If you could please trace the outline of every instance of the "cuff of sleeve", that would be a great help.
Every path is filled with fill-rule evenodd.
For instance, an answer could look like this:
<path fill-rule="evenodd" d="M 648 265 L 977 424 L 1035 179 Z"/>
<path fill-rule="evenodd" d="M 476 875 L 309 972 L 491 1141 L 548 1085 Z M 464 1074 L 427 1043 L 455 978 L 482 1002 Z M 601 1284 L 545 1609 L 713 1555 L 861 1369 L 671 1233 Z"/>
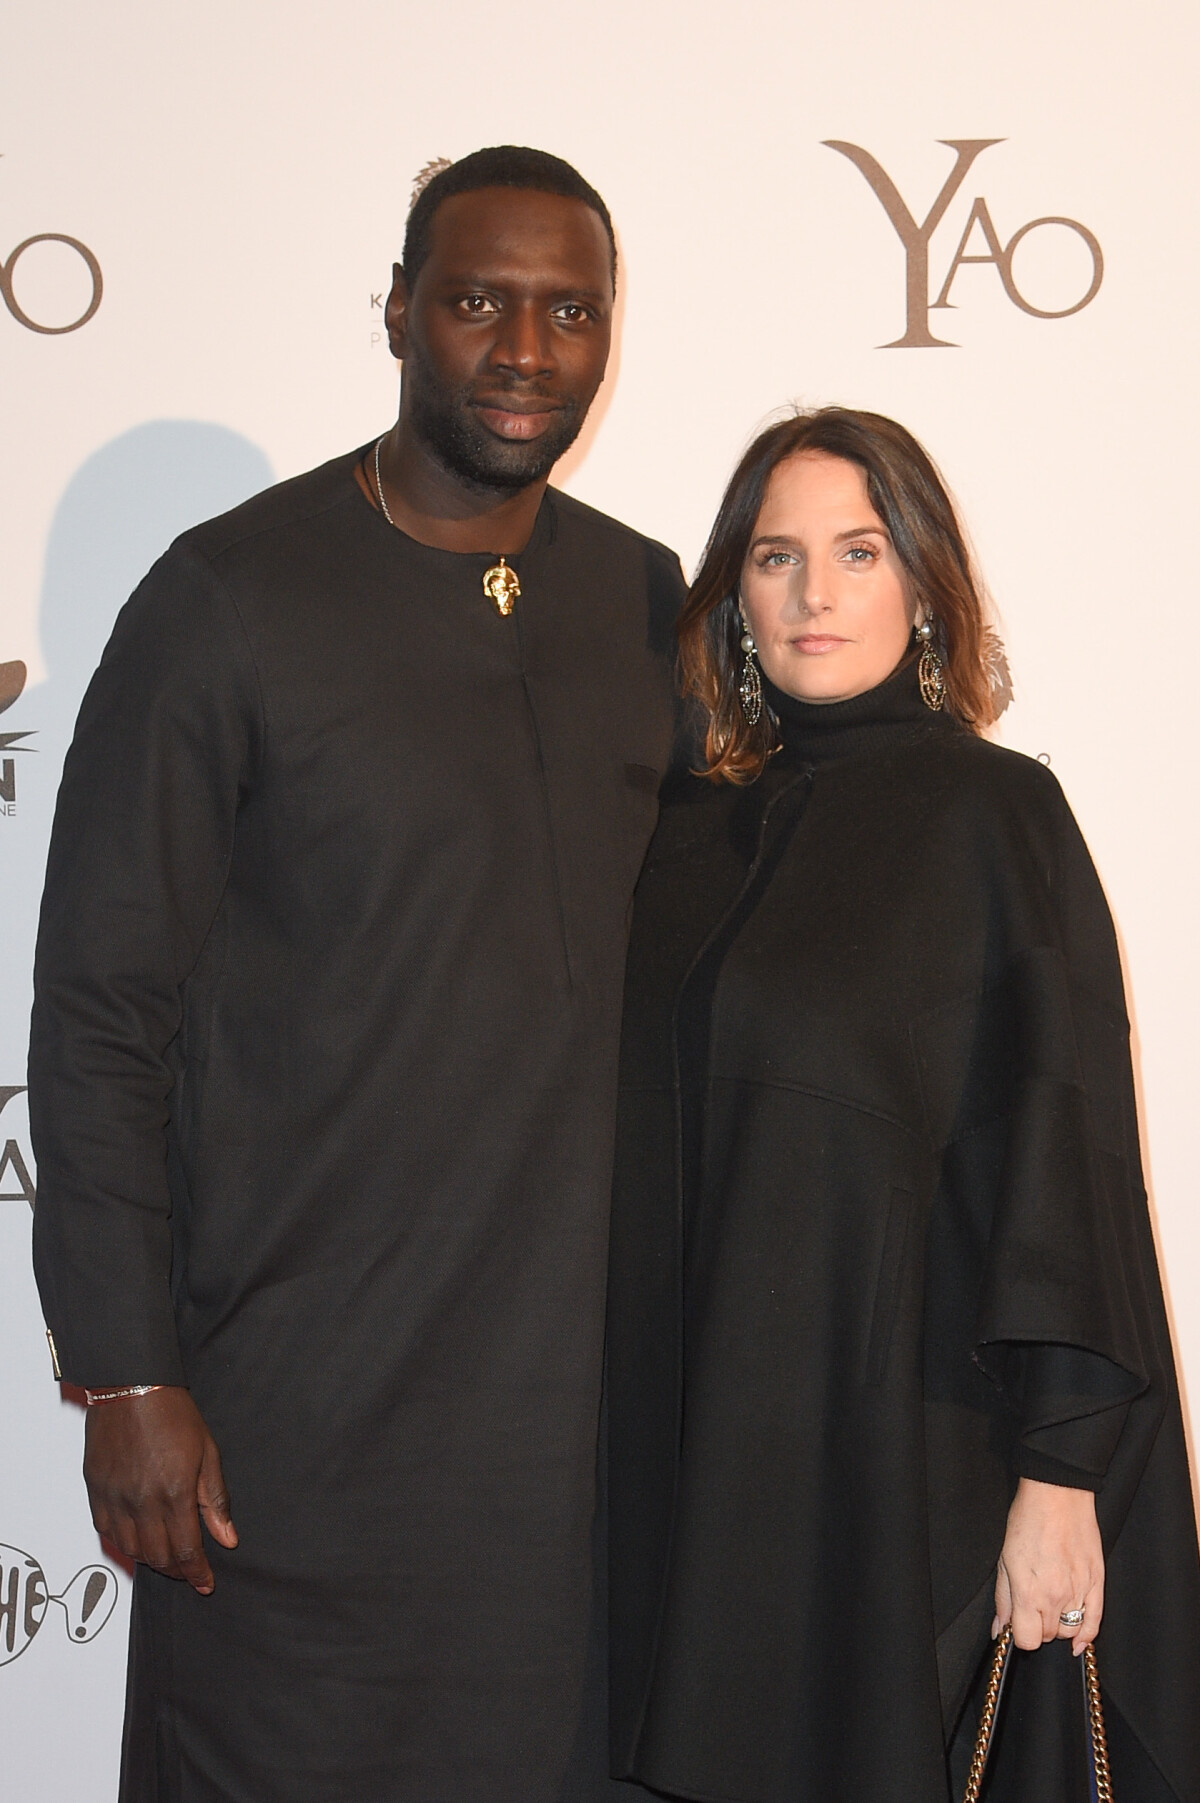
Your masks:
<path fill-rule="evenodd" d="M 80 1329 L 56 1316 L 55 1326 L 47 1331 L 55 1378 L 77 1388 L 95 1391 L 141 1385 L 188 1387 L 172 1317 L 168 1316 L 156 1322 L 132 1317 L 114 1327 L 102 1320 L 93 1324 L 94 1331 L 85 1335 Z"/>
<path fill-rule="evenodd" d="M 1019 1443 L 1015 1450 L 1013 1464 L 1017 1476 L 1058 1486 L 1097 1492 L 1103 1487 L 1103 1476 L 1038 1452 Z"/>

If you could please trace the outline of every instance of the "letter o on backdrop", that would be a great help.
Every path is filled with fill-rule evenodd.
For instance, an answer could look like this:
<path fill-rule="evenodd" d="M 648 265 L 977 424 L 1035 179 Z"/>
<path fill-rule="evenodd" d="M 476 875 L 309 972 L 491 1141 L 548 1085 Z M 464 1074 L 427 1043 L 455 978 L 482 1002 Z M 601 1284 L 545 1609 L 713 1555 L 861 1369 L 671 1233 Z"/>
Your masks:
<path fill-rule="evenodd" d="M 89 321 L 98 309 L 103 295 L 103 281 L 100 266 L 92 251 L 80 241 L 70 236 L 56 233 L 40 233 L 27 238 L 17 245 L 8 258 L 0 267 L 0 295 L 13 318 L 28 329 L 44 335 L 59 335 L 77 330 Z M 89 305 L 77 319 L 65 325 L 51 326 L 40 323 L 27 314 L 16 299 L 13 284 L 14 271 L 21 256 L 34 245 L 46 242 L 60 243 L 69 246 L 83 259 L 91 275 L 92 293 Z"/>
<path fill-rule="evenodd" d="M 1030 315 L 1043 319 L 1065 318 L 1082 310 L 1094 299 L 1102 283 L 1104 271 L 1103 253 L 1095 235 L 1080 222 L 1061 216 L 1047 216 L 1029 221 L 1014 233 L 1002 253 L 1001 272 L 1006 291 L 1014 304 Z M 1016 287 L 1012 272 L 1013 255 L 1020 242 L 1034 230 L 1048 226 L 1060 226 L 1075 232 L 1085 243 L 1091 256 L 1093 272 L 1091 283 L 1082 298 L 1070 306 L 1054 310 L 1041 309 L 1028 302 Z"/>

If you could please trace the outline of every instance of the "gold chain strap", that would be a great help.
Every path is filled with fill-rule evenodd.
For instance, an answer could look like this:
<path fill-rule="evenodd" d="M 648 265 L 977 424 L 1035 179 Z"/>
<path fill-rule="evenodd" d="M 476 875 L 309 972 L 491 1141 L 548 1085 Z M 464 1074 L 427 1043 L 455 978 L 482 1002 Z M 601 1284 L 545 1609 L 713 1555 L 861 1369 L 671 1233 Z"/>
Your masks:
<path fill-rule="evenodd" d="M 979 1803 L 980 1796 L 995 1728 L 997 1709 L 1013 1638 L 1011 1627 L 1006 1627 L 998 1639 L 992 1658 L 974 1748 L 962 1803 Z M 1089 1643 L 1082 1654 L 1086 1714 L 1095 1779 L 1097 1803 L 1113 1803 L 1113 1798 L 1097 1662 L 1093 1647 Z"/>
<path fill-rule="evenodd" d="M 978 1803 L 994 1728 L 997 1707 L 1005 1669 L 1013 1638 L 1011 1627 L 1006 1627 L 997 1641 L 991 1664 L 977 1733 L 963 1803 Z"/>
<path fill-rule="evenodd" d="M 1084 1648 L 1083 1656 L 1085 1696 L 1096 1784 L 1097 1803 L 1112 1803 L 1112 1793 L 1105 1728 L 1102 1708 L 1097 1660 L 1093 1648 L 1091 1643 Z"/>

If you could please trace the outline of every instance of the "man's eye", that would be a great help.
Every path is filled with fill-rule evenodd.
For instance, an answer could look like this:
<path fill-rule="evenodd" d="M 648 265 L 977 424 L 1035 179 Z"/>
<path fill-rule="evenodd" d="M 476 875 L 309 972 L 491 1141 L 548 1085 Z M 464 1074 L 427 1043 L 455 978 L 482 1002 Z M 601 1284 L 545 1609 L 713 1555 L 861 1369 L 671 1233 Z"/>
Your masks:
<path fill-rule="evenodd" d="M 464 297 L 460 303 L 463 310 L 469 314 L 476 315 L 488 313 L 495 310 L 495 304 L 489 296 L 477 294 Z"/>

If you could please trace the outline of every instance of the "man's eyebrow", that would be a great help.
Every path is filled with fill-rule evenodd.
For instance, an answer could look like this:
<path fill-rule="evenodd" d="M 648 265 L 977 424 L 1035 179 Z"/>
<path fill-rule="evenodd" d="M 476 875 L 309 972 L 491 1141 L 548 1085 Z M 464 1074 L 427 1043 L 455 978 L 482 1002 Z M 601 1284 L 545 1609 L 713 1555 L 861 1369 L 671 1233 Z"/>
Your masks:
<path fill-rule="evenodd" d="M 448 272 L 437 278 L 440 288 L 485 291 L 491 289 L 523 284 L 523 277 L 515 277 L 510 271 L 492 271 L 485 273 L 477 270 L 464 272 Z M 598 302 L 612 301 L 612 290 L 592 288 L 584 283 L 565 281 L 547 287 L 546 293 L 549 297 L 563 299 L 580 298 Z"/>

